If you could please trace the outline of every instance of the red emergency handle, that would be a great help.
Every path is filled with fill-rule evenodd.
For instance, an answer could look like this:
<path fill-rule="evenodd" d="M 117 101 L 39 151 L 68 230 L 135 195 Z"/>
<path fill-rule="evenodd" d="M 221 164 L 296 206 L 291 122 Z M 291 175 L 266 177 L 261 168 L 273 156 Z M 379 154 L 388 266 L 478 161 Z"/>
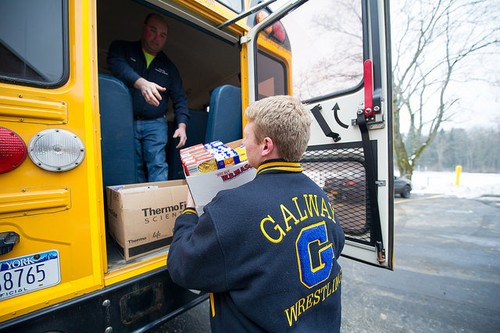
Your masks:
<path fill-rule="evenodd" d="M 369 59 L 364 61 L 364 113 L 367 118 L 373 115 L 373 65 L 372 60 Z"/>

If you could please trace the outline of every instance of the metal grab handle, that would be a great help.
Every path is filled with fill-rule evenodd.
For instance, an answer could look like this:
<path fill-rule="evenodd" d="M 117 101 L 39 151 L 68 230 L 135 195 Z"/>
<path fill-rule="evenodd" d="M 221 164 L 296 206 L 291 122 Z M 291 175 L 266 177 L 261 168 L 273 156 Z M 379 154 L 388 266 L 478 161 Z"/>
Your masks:
<path fill-rule="evenodd" d="M 0 255 L 6 254 L 10 252 L 14 247 L 15 245 L 19 243 L 20 237 L 16 232 L 8 231 L 10 232 L 6 232 L 0 233 Z"/>

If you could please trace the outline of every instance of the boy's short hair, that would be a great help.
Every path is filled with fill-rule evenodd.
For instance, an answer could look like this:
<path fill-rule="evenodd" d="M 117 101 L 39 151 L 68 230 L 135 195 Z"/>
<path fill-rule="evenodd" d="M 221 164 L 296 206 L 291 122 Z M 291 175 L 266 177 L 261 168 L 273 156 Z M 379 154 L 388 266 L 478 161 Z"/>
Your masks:
<path fill-rule="evenodd" d="M 283 95 L 268 97 L 255 102 L 248 106 L 245 112 L 246 117 L 254 122 L 255 138 L 259 144 L 266 137 L 270 137 L 276 146 L 279 153 L 280 157 L 287 161 L 299 161 L 307 147 L 310 136 L 310 132 L 311 118 L 308 109 L 297 98 L 290 96 Z"/>

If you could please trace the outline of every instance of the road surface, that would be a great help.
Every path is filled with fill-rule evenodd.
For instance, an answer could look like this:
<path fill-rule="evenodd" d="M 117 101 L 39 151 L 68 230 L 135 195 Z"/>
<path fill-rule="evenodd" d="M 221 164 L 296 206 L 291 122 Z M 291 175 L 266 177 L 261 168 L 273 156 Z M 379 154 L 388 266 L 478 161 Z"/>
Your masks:
<path fill-rule="evenodd" d="M 395 271 L 389 271 L 362 264 L 342 257 L 343 275 L 342 287 L 343 307 L 342 333 L 401 333 L 458 332 L 493 333 L 500 332 L 500 197 L 484 197 L 477 199 L 459 199 L 454 197 L 426 195 L 412 195 L 411 199 L 395 199 Z M 208 303 L 204 303 L 160 327 L 156 332 L 197 333 L 209 333 Z"/>

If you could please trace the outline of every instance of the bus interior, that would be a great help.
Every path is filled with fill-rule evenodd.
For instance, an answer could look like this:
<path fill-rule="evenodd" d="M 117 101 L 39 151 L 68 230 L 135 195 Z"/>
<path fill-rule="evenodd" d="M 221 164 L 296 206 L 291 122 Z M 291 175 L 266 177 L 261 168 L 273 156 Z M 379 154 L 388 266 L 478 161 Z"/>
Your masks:
<path fill-rule="evenodd" d="M 177 67 L 181 75 L 186 93 L 191 116 L 187 129 L 188 140 L 186 146 L 218 140 L 228 142 L 242 138 L 240 71 L 240 48 L 237 36 L 209 31 L 201 25 L 206 23 L 193 13 L 175 14 L 164 8 L 129 0 L 106 0 L 98 2 L 97 23 L 98 61 L 101 128 L 101 143 L 104 192 L 107 186 L 137 183 L 134 167 L 133 132 L 133 114 L 130 94 L 127 87 L 120 81 L 112 76 L 107 67 L 106 59 L 109 46 L 113 40 L 139 40 L 144 19 L 148 13 L 155 12 L 164 16 L 168 23 L 168 35 L 164 51 Z M 167 148 L 167 157 L 169 168 L 169 179 L 183 179 L 184 175 L 180 162 L 179 149 L 174 148 L 178 143 L 171 138 L 176 127 L 173 111 L 171 105 L 167 117 L 169 124 L 169 142 Z M 107 236 L 108 269 L 123 266 L 124 262 L 118 253 L 117 244 Z"/>

